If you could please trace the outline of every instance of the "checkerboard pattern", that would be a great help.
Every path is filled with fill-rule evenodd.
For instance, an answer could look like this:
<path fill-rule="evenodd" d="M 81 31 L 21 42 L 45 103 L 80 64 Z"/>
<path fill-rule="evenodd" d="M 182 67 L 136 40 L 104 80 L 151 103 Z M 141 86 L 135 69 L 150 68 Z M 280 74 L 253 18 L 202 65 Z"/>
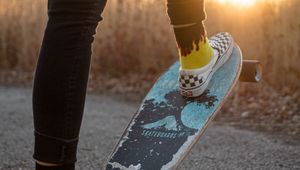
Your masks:
<path fill-rule="evenodd" d="M 186 88 L 192 88 L 200 86 L 203 82 L 203 77 L 199 75 L 181 75 L 180 78 L 180 83 L 181 87 Z"/>
<path fill-rule="evenodd" d="M 232 43 L 232 39 L 230 34 L 226 33 L 220 33 L 211 38 L 209 40 L 210 45 L 219 52 L 219 56 L 218 56 L 219 58 L 225 54 L 228 49 L 231 43 Z"/>
<path fill-rule="evenodd" d="M 226 53 L 230 46 L 233 42 L 233 40 L 230 34 L 228 33 L 219 33 L 209 39 L 209 42 L 212 47 L 213 48 L 218 51 L 218 60 Z M 180 86 L 181 88 L 186 90 L 196 88 L 202 85 L 204 80 L 204 77 L 200 75 L 181 75 L 179 79 Z"/>

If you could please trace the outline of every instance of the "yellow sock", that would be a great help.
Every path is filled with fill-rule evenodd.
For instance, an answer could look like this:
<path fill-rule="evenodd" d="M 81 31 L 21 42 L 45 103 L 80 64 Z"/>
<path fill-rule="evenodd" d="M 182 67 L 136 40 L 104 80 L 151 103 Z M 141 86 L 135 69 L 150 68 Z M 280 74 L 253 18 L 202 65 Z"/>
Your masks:
<path fill-rule="evenodd" d="M 190 54 L 189 54 L 186 56 L 182 56 L 180 52 L 179 51 L 180 57 L 180 61 L 182 70 L 183 69 L 197 69 L 202 67 L 206 65 L 211 61 L 213 54 L 213 50 L 209 43 L 208 39 L 206 37 L 206 41 L 201 41 L 199 44 L 199 48 L 198 52 L 196 49 L 196 45 L 194 43 L 193 45 L 194 47 Z"/>

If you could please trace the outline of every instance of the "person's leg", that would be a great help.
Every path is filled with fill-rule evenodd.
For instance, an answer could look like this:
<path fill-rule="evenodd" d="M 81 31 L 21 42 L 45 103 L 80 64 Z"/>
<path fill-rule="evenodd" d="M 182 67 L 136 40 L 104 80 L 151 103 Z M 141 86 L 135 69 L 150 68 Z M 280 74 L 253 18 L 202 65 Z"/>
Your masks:
<path fill-rule="evenodd" d="M 33 108 L 35 136 L 34 158 L 38 161 L 37 169 L 42 166 L 57 165 L 70 165 L 72 170 L 76 161 L 76 154 L 79 132 L 81 124 L 84 107 L 86 91 L 90 66 L 91 50 L 91 45 L 94 39 L 95 31 L 99 21 L 102 20 L 101 14 L 106 4 L 106 0 L 48 0 L 48 21 L 35 73 L 33 91 Z"/>
<path fill-rule="evenodd" d="M 203 22 L 206 18 L 206 15 L 204 5 L 204 0 L 169 0 L 167 5 L 168 9 L 167 11 L 170 19 L 171 24 L 173 27 L 178 46 L 179 49 L 182 56 L 186 56 L 191 53 L 193 48 L 193 44 L 197 45 L 197 49 L 200 42 L 201 41 L 205 40 L 206 36 L 206 31 Z"/>
<path fill-rule="evenodd" d="M 206 16 L 204 5 L 204 0 L 168 0 L 168 12 L 174 31 L 178 46 L 181 66 L 180 69 L 179 88 L 182 95 L 189 97 L 195 97 L 200 95 L 204 92 L 213 73 L 226 62 L 230 55 L 233 47 L 233 39 L 229 34 L 225 33 L 219 34 L 214 40 L 209 42 L 207 36 L 204 23 Z"/>

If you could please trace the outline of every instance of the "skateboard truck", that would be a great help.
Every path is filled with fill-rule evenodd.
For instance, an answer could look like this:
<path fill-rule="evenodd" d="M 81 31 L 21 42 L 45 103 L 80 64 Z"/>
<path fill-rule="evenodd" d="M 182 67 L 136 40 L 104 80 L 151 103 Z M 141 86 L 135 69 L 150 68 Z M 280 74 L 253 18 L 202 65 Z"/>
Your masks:
<path fill-rule="evenodd" d="M 261 72 L 262 74 L 260 62 L 257 60 L 243 60 L 242 68 L 241 73 L 239 79 L 240 81 L 245 82 L 257 82 L 261 81 Z"/>

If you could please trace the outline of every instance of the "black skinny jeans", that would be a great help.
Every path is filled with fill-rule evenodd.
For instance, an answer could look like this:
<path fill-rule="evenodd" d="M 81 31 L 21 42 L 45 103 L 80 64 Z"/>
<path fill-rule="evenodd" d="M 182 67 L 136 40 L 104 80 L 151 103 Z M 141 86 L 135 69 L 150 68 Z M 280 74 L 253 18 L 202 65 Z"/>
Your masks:
<path fill-rule="evenodd" d="M 48 15 L 49 19 L 47 24 L 37 65 L 34 79 L 33 94 L 33 107 L 35 134 L 35 145 L 33 157 L 37 160 L 50 163 L 65 164 L 72 164 L 76 162 L 76 154 L 78 139 L 84 107 L 87 84 L 90 66 L 91 52 L 91 47 L 98 22 L 102 20 L 101 14 L 106 4 L 106 0 L 48 0 Z M 198 3 L 199 9 L 196 11 L 203 11 L 203 0 L 169 0 L 168 3 L 170 19 L 172 24 L 185 24 L 185 22 L 197 22 L 205 18 L 204 12 L 195 12 L 191 15 L 190 10 L 182 11 L 180 16 L 175 10 L 180 6 L 187 6 L 185 1 L 189 2 L 191 8 L 195 8 L 194 6 Z"/>

